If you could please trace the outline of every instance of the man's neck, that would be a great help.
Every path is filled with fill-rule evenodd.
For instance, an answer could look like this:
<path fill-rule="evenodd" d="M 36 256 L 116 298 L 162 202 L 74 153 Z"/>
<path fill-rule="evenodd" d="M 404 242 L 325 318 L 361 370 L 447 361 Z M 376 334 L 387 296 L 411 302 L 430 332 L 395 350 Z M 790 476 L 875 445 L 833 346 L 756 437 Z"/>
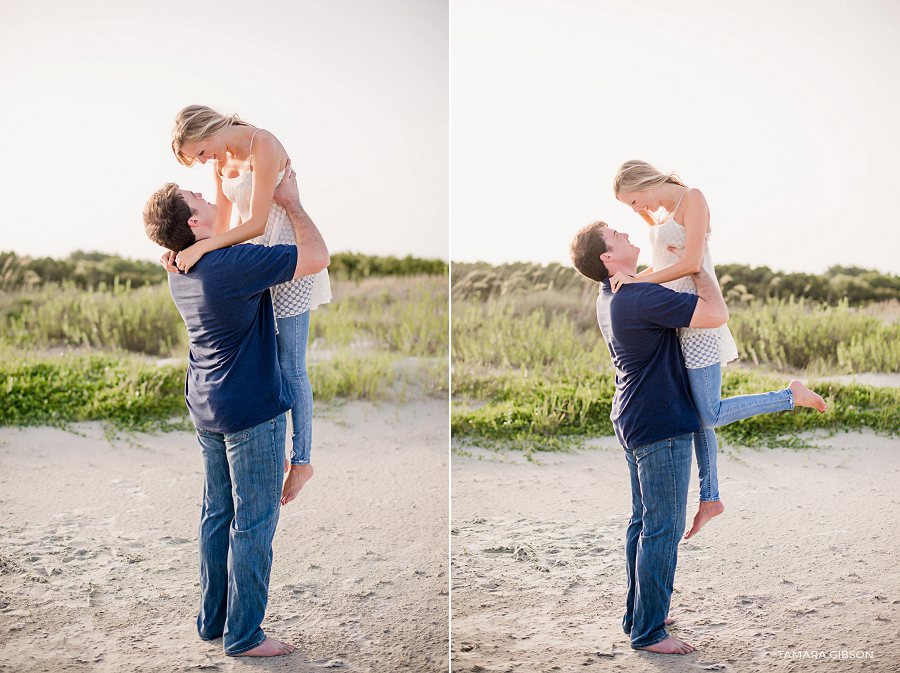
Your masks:
<path fill-rule="evenodd" d="M 607 269 L 609 272 L 609 278 L 616 274 L 614 273 L 621 272 L 633 277 L 637 274 L 636 265 L 629 266 L 619 265 L 612 266 L 607 265 Z"/>

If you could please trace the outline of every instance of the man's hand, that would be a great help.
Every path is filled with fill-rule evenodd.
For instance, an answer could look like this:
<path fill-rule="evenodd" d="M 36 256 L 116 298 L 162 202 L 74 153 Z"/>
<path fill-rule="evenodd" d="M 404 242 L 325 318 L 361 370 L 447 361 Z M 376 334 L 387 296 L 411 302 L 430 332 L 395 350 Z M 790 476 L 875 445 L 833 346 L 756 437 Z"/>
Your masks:
<path fill-rule="evenodd" d="M 640 282 L 635 278 L 621 271 L 617 271 L 610 279 L 611 292 L 616 293 L 621 286 L 624 285 L 635 282 Z"/>
<path fill-rule="evenodd" d="M 281 181 L 277 186 L 273 194 L 273 201 L 279 205 L 285 207 L 290 203 L 299 203 L 299 193 L 296 178 L 296 173 L 291 167 L 289 159 L 285 166 L 285 173 Z"/>
<path fill-rule="evenodd" d="M 175 265 L 175 260 L 176 254 L 174 251 L 168 250 L 162 256 L 159 261 L 161 265 L 165 268 L 167 272 L 174 273 L 180 273 L 179 269 Z"/>

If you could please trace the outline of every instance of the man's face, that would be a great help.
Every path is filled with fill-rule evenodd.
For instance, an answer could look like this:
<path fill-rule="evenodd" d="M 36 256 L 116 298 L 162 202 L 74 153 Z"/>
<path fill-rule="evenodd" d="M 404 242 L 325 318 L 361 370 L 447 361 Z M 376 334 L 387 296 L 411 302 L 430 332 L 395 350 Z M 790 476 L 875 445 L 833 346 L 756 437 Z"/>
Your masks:
<path fill-rule="evenodd" d="M 203 199 L 202 194 L 189 191 L 184 189 L 178 190 L 194 214 L 192 215 L 191 220 L 192 226 L 201 225 L 212 225 L 215 219 L 217 206 Z"/>
<path fill-rule="evenodd" d="M 608 227 L 602 227 L 601 234 L 608 250 L 600 256 L 604 263 L 611 261 L 618 262 L 626 266 L 636 265 L 640 249 L 636 246 L 630 243 L 628 235 L 617 231 Z"/>

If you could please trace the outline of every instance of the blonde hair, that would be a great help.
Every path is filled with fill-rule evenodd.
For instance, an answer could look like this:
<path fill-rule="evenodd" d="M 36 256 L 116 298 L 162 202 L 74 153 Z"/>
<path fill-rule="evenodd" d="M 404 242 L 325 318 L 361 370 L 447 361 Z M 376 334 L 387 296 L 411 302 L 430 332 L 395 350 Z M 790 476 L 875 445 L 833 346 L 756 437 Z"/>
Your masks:
<path fill-rule="evenodd" d="M 235 114 L 226 116 L 206 106 L 200 105 L 189 105 L 181 110 L 176 116 L 172 132 L 172 150 L 180 164 L 187 166 L 191 166 L 195 163 L 195 159 L 184 154 L 182 148 L 184 144 L 209 139 L 223 130 L 233 125 L 248 125 Z"/>
<path fill-rule="evenodd" d="M 617 198 L 621 192 L 639 192 L 646 191 L 665 183 L 671 183 L 686 187 L 675 173 L 663 174 L 647 162 L 639 160 L 629 160 L 620 166 L 615 176 L 613 185 L 614 193 Z M 653 225 L 658 224 L 647 211 L 640 211 L 640 215 L 648 224 Z"/>

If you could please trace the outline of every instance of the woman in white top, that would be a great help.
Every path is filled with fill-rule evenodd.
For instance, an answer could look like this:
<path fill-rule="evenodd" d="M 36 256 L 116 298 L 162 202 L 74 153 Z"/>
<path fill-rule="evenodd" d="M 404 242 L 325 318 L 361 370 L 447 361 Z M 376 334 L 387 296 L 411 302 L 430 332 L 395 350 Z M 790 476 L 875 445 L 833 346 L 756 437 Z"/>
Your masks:
<path fill-rule="evenodd" d="M 661 284 L 676 291 L 697 294 L 691 275 L 702 268 L 716 278 L 708 247 L 711 230 L 708 205 L 700 190 L 686 187 L 674 174 L 665 175 L 646 162 L 631 160 L 620 167 L 614 180 L 614 191 L 617 199 L 630 207 L 651 226 L 650 235 L 653 251 L 653 265 L 634 277 L 618 272 L 610 280 L 612 292 L 616 292 L 621 285 L 633 282 L 649 282 Z M 719 498 L 716 465 L 716 437 L 713 428 L 759 414 L 792 409 L 798 405 L 825 411 L 824 399 L 794 379 L 785 390 L 721 399 L 721 367 L 739 356 L 729 328 L 725 325 L 714 329 L 683 328 L 678 331 L 693 400 L 703 429 L 693 437 L 700 481 L 700 503 L 692 524 L 684 538 L 690 538 L 711 518 L 725 510 Z M 663 217 L 656 220 L 652 214 L 661 209 L 665 211 Z"/>
<path fill-rule="evenodd" d="M 273 194 L 289 163 L 287 152 L 274 134 L 242 121 L 237 115 L 226 116 L 206 106 L 190 105 L 177 114 L 172 133 L 172 149 L 179 163 L 189 166 L 213 161 L 217 207 L 214 236 L 198 242 L 174 256 L 169 252 L 161 261 L 170 264 L 173 258 L 178 269 L 186 273 L 206 252 L 245 242 L 267 245 L 295 245 L 293 231 L 284 208 L 273 202 Z M 282 494 L 282 505 L 293 500 L 314 471 L 310 463 L 311 439 L 312 393 L 306 371 L 305 356 L 309 324 L 309 311 L 331 300 L 331 295 L 327 269 L 317 274 L 298 278 L 272 288 L 271 293 L 276 320 L 279 364 L 289 383 L 294 402 L 291 412 L 292 428 L 292 452 Z M 239 224 L 230 228 L 232 205 L 238 208 Z"/>

